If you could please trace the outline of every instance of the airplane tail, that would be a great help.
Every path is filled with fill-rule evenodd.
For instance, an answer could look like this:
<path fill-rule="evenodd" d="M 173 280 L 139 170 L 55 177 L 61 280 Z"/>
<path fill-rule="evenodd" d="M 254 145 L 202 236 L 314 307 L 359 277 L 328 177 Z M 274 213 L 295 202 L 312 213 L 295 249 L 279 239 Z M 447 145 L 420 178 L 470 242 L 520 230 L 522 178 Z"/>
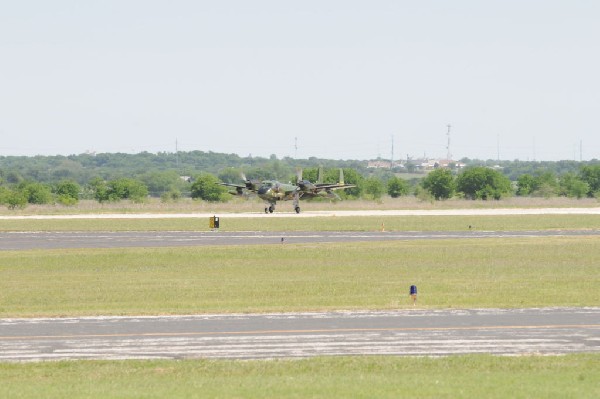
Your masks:
<path fill-rule="evenodd" d="M 344 177 L 343 170 L 341 167 L 339 170 L 340 175 L 339 173 L 339 184 L 341 185 L 345 184 L 344 181 Z"/>

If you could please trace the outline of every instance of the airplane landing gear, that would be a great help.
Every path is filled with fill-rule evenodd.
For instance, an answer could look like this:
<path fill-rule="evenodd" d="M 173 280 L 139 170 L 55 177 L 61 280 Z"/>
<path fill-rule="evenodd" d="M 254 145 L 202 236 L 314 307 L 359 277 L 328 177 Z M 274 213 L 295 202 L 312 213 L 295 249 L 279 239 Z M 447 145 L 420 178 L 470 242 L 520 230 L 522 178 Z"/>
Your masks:
<path fill-rule="evenodd" d="M 300 213 L 300 209 L 299 204 L 300 195 L 297 191 L 294 195 L 294 200 L 293 204 L 295 212 L 298 214 Z"/>
<path fill-rule="evenodd" d="M 265 207 L 265 213 L 273 213 L 275 211 L 275 207 L 272 203 L 269 207 Z"/>

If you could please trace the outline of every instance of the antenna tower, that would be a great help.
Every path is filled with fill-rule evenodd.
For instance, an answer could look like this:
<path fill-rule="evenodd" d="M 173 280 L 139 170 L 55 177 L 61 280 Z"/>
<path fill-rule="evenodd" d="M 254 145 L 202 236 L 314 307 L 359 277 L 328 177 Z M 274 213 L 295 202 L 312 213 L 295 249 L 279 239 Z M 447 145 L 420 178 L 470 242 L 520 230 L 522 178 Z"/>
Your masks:
<path fill-rule="evenodd" d="M 295 150 L 295 154 L 294 158 L 296 159 L 297 157 L 297 153 L 298 147 L 297 142 L 298 138 L 296 136 L 295 139 L 295 144 L 294 146 Z"/>

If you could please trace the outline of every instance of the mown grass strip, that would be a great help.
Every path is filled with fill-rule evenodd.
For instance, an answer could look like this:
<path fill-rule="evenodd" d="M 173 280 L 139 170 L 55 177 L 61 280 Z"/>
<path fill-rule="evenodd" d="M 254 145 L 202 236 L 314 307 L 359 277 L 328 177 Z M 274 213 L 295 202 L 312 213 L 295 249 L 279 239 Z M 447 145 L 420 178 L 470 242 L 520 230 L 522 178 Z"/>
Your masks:
<path fill-rule="evenodd" d="M 335 217 L 331 216 L 304 218 L 291 216 L 286 218 L 270 218 L 268 214 L 252 218 L 229 218 L 225 215 L 220 215 L 220 230 L 225 231 L 379 231 L 383 228 L 387 231 L 462 231 L 471 229 L 493 231 L 567 229 L 600 229 L 600 215 L 518 215 L 496 216 L 385 216 L 363 217 Z M 48 220 L 18 219 L 0 220 L 0 231 L 210 231 L 208 218 L 142 219 L 116 219 L 54 219 Z"/>
<path fill-rule="evenodd" d="M 230 398 L 234 397 L 255 398 L 333 398 L 392 398 L 405 397 L 428 398 L 600 398 L 600 385 L 597 378 L 600 373 L 600 355 L 579 354 L 556 357 L 498 357 L 483 355 L 473 355 L 436 358 L 390 357 L 323 357 L 298 360 L 250 361 L 195 360 L 173 361 L 79 361 L 15 364 L 0 364 L 0 397 L 13 398 L 91 398 L 136 397 L 154 398 L 175 397 Z"/>
<path fill-rule="evenodd" d="M 250 246 L 22 251 L 0 251 L 0 317 L 37 316 L 176 314 L 235 312 L 266 312 L 353 309 L 391 309 L 413 307 L 408 295 L 409 285 L 416 284 L 419 288 L 418 306 L 424 308 L 452 308 L 576 306 L 597 306 L 600 302 L 600 274 L 596 271 L 600 260 L 600 237 L 547 237 L 545 238 L 417 241 Z"/>

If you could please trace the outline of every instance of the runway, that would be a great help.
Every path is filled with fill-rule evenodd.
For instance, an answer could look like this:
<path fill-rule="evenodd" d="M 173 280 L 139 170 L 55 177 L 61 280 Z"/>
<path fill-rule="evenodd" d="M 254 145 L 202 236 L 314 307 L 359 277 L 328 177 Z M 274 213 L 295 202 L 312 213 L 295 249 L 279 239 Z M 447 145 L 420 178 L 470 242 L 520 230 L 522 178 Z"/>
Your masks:
<path fill-rule="evenodd" d="M 171 247 L 213 245 L 255 245 L 284 244 L 289 245 L 305 243 L 386 241 L 393 240 L 400 241 L 426 239 L 473 239 L 510 237 L 515 238 L 561 236 L 600 236 L 600 230 L 544 230 L 542 231 L 476 231 L 430 232 L 417 231 L 409 232 L 221 232 L 217 231 L 211 232 L 50 232 L 0 232 L 0 250 L 60 249 L 71 248 L 115 248 L 138 247 Z"/>
<path fill-rule="evenodd" d="M 473 353 L 487 353 L 501 355 L 551 355 L 584 352 L 600 353 L 600 308 L 548 308 L 541 309 L 409 310 L 377 312 L 368 311 L 352 312 L 257 314 L 137 317 L 98 317 L 43 319 L 0 319 L 0 361 L 31 361 L 77 359 L 167 359 L 200 358 L 249 359 L 294 358 L 339 355 L 391 355 L 436 356 Z"/>

